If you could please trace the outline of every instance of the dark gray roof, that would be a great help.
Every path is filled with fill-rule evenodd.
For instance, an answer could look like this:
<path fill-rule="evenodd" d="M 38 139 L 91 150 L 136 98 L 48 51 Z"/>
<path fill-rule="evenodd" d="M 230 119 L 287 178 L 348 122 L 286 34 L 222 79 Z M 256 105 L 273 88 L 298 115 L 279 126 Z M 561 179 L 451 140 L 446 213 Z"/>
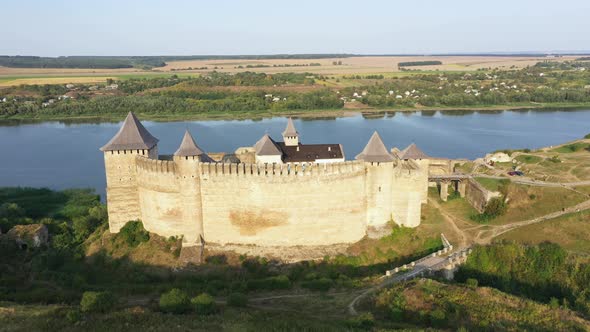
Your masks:
<path fill-rule="evenodd" d="M 413 143 L 412 143 L 405 149 L 399 153 L 400 160 L 401 159 L 429 159 L 429 156 L 428 156 Z"/>
<path fill-rule="evenodd" d="M 295 128 L 292 118 L 289 118 L 288 121 L 285 131 L 281 134 L 284 136 L 290 136 L 288 137 L 294 136 L 298 136 L 298 133 Z"/>
<path fill-rule="evenodd" d="M 222 157 L 221 162 L 224 163 L 241 163 L 241 160 L 234 154 L 226 154 Z"/>
<path fill-rule="evenodd" d="M 196 144 L 191 134 L 186 130 L 182 141 L 178 149 L 174 154 L 176 156 L 198 156 L 204 153 L 200 147 Z"/>
<path fill-rule="evenodd" d="M 129 112 L 122 126 L 115 136 L 105 145 L 99 150 L 104 151 L 127 150 L 146 149 L 150 149 L 156 145 L 158 141 L 158 139 L 152 136 L 132 112 Z"/>
<path fill-rule="evenodd" d="M 260 156 L 265 155 L 282 155 L 282 153 L 280 149 L 279 149 L 277 145 L 268 134 L 265 134 L 255 145 L 254 147 L 256 152 L 256 155 Z"/>
<path fill-rule="evenodd" d="M 390 153 L 389 153 L 384 144 L 378 133 L 375 131 L 371 137 L 367 144 L 361 153 L 356 156 L 355 159 L 364 161 L 369 162 L 389 162 L 394 161 L 395 157 Z"/>
<path fill-rule="evenodd" d="M 277 142 L 277 145 L 283 153 L 283 162 L 314 162 L 319 159 L 340 159 L 344 158 L 344 154 L 342 150 L 342 146 L 339 144 L 299 144 L 295 146 L 288 146 L 283 142 Z"/>

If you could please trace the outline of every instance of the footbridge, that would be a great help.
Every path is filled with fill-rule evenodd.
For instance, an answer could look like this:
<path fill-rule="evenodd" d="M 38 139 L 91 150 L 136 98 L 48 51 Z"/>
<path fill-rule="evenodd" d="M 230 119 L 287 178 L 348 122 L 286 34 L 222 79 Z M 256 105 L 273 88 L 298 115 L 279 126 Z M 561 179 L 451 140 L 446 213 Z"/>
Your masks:
<path fill-rule="evenodd" d="M 437 187 L 439 191 L 441 200 L 447 201 L 448 195 L 448 187 L 450 183 L 454 186 L 454 190 L 458 192 L 461 197 L 465 197 L 466 191 L 467 182 L 471 179 L 470 175 L 459 173 L 454 173 L 452 174 L 438 174 L 434 175 L 432 174 L 428 176 L 429 183 L 436 183 Z"/>
<path fill-rule="evenodd" d="M 358 302 L 365 297 L 377 291 L 395 283 L 407 281 L 417 277 L 430 276 L 440 272 L 446 279 L 452 279 L 459 266 L 467 261 L 467 257 L 472 251 L 471 247 L 460 248 L 455 250 L 452 245 L 441 232 L 442 249 L 407 264 L 385 271 L 385 275 L 381 276 L 381 282 L 377 285 L 368 289 L 352 300 L 348 307 L 349 313 L 353 315 L 357 314 L 355 307 Z"/>

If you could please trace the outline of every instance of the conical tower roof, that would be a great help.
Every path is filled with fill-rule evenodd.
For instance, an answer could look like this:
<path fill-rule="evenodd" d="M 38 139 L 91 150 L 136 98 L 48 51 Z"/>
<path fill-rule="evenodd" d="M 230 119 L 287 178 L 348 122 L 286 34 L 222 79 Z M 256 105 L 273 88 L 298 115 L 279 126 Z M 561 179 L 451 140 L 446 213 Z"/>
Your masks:
<path fill-rule="evenodd" d="M 367 162 L 390 162 L 394 160 L 394 156 L 389 153 L 386 148 L 379 134 L 375 131 L 371 137 L 367 144 L 361 153 L 356 156 L 355 159 L 360 160 Z"/>
<path fill-rule="evenodd" d="M 405 149 L 400 153 L 400 159 L 414 159 L 412 160 L 421 159 L 429 159 L 429 156 L 425 154 L 422 150 L 417 147 L 416 144 L 412 143 Z"/>
<path fill-rule="evenodd" d="M 286 128 L 281 135 L 290 137 L 293 136 L 298 136 L 298 133 L 291 118 L 289 118 L 288 121 Z"/>
<path fill-rule="evenodd" d="M 190 156 L 199 156 L 204 154 L 203 150 L 195 143 L 194 139 L 187 129 L 185 132 L 182 142 L 177 150 L 174 154 L 176 156 L 183 156 L 181 157 Z"/>
<path fill-rule="evenodd" d="M 151 135 L 132 112 L 129 112 L 122 126 L 115 136 L 104 146 L 99 150 L 104 151 L 127 150 L 146 149 L 150 149 L 157 144 L 158 139 Z"/>
<path fill-rule="evenodd" d="M 260 156 L 263 155 L 281 155 L 283 154 L 279 148 L 278 149 L 277 145 L 268 134 L 265 134 L 255 145 L 254 147 L 256 152 L 256 155 Z"/>

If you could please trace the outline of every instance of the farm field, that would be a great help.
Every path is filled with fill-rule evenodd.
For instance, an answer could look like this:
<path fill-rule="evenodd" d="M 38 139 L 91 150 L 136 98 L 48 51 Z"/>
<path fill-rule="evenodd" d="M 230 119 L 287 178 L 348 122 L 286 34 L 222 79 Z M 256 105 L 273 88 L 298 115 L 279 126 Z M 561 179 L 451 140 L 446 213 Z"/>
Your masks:
<path fill-rule="evenodd" d="M 195 68 L 208 67 L 209 70 L 217 66 L 219 71 L 237 72 L 246 70 L 271 73 L 278 72 L 308 72 L 333 75 L 342 74 L 399 72 L 398 63 L 402 62 L 425 61 L 441 61 L 443 65 L 425 66 L 413 66 L 408 68 L 419 70 L 460 71 L 473 71 L 483 68 L 525 68 L 548 58 L 542 57 L 514 57 L 492 56 L 372 56 L 367 57 L 332 58 L 322 59 L 299 59 L 243 60 L 200 60 L 174 61 L 168 62 L 166 66 L 158 69 L 163 71 L 184 70 L 190 67 Z M 579 56 L 564 56 L 553 60 L 561 61 L 574 60 Z M 251 68 L 246 68 L 247 65 L 254 66 L 260 65 L 271 67 Z M 318 62 L 321 66 L 300 66 Z M 341 61 L 342 65 L 336 65 L 332 63 Z M 284 65 L 300 65 L 298 66 L 286 66 Z M 286 67 L 277 67 L 281 65 Z M 235 68 L 240 66 L 244 68 Z"/>
<path fill-rule="evenodd" d="M 190 76 L 213 71 L 233 73 L 248 71 L 270 73 L 307 72 L 316 74 L 342 76 L 356 74 L 380 74 L 390 77 L 397 77 L 421 73 L 457 71 L 475 71 L 482 68 L 517 69 L 535 65 L 539 61 L 547 60 L 547 57 L 484 56 L 356 56 L 345 58 L 292 59 L 238 60 L 234 59 L 222 60 L 217 59 L 209 60 L 192 60 L 170 61 L 163 67 L 157 67 L 150 70 L 144 70 L 137 68 L 105 69 L 51 68 L 10 68 L 0 66 L 0 87 L 12 86 L 24 84 L 89 83 L 103 82 L 108 78 L 122 79 L 159 77 L 167 75 L 173 72 L 179 76 Z M 398 70 L 398 63 L 414 61 L 441 61 L 443 65 L 417 66 L 406 67 L 412 72 Z M 564 56 L 557 58 L 551 58 L 552 61 L 572 61 L 580 56 Z M 346 85 L 345 81 L 340 85 Z"/>

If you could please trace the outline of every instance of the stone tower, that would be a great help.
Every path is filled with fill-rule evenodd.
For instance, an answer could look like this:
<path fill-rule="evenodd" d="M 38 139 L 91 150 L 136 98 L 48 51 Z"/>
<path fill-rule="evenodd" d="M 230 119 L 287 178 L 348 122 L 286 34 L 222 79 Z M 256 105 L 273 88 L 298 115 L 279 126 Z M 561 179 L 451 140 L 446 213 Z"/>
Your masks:
<path fill-rule="evenodd" d="M 286 128 L 283 132 L 282 134 L 284 142 L 286 146 L 297 146 L 299 143 L 299 135 L 295 127 L 291 118 L 289 118 L 288 121 Z"/>
<path fill-rule="evenodd" d="M 141 213 L 137 183 L 137 176 L 135 160 L 138 154 L 153 159 L 158 159 L 157 139 L 148 132 L 133 113 L 129 112 L 120 129 L 112 139 L 104 146 L 100 150 L 104 152 L 107 189 L 106 190 L 110 232 L 117 233 L 128 221 L 141 219 Z"/>
<path fill-rule="evenodd" d="M 371 237 L 379 237 L 388 230 L 388 223 L 391 221 L 399 222 L 393 219 L 391 207 L 392 197 L 392 190 L 393 171 L 396 164 L 396 159 L 393 155 L 389 153 L 378 133 L 375 131 L 363 150 L 355 159 L 364 161 L 367 172 L 366 176 L 365 193 L 367 200 L 367 234 Z"/>
<path fill-rule="evenodd" d="M 421 193 L 421 199 L 422 203 L 426 203 L 428 195 L 428 174 L 430 163 L 430 159 L 433 159 L 427 155 L 414 143 L 412 143 L 398 154 L 400 159 L 407 161 L 412 161 L 419 165 L 421 170 L 418 176 L 419 181 L 422 182 L 421 186 L 423 189 Z M 426 182 L 426 185 L 422 184 Z"/>
<path fill-rule="evenodd" d="M 182 202 L 181 213 L 183 241 L 183 247 L 198 246 L 204 244 L 203 221 L 203 213 L 201 192 L 200 165 L 201 162 L 212 162 L 211 158 L 197 145 L 187 129 L 182 141 L 173 158 L 179 179 L 179 192 Z"/>

